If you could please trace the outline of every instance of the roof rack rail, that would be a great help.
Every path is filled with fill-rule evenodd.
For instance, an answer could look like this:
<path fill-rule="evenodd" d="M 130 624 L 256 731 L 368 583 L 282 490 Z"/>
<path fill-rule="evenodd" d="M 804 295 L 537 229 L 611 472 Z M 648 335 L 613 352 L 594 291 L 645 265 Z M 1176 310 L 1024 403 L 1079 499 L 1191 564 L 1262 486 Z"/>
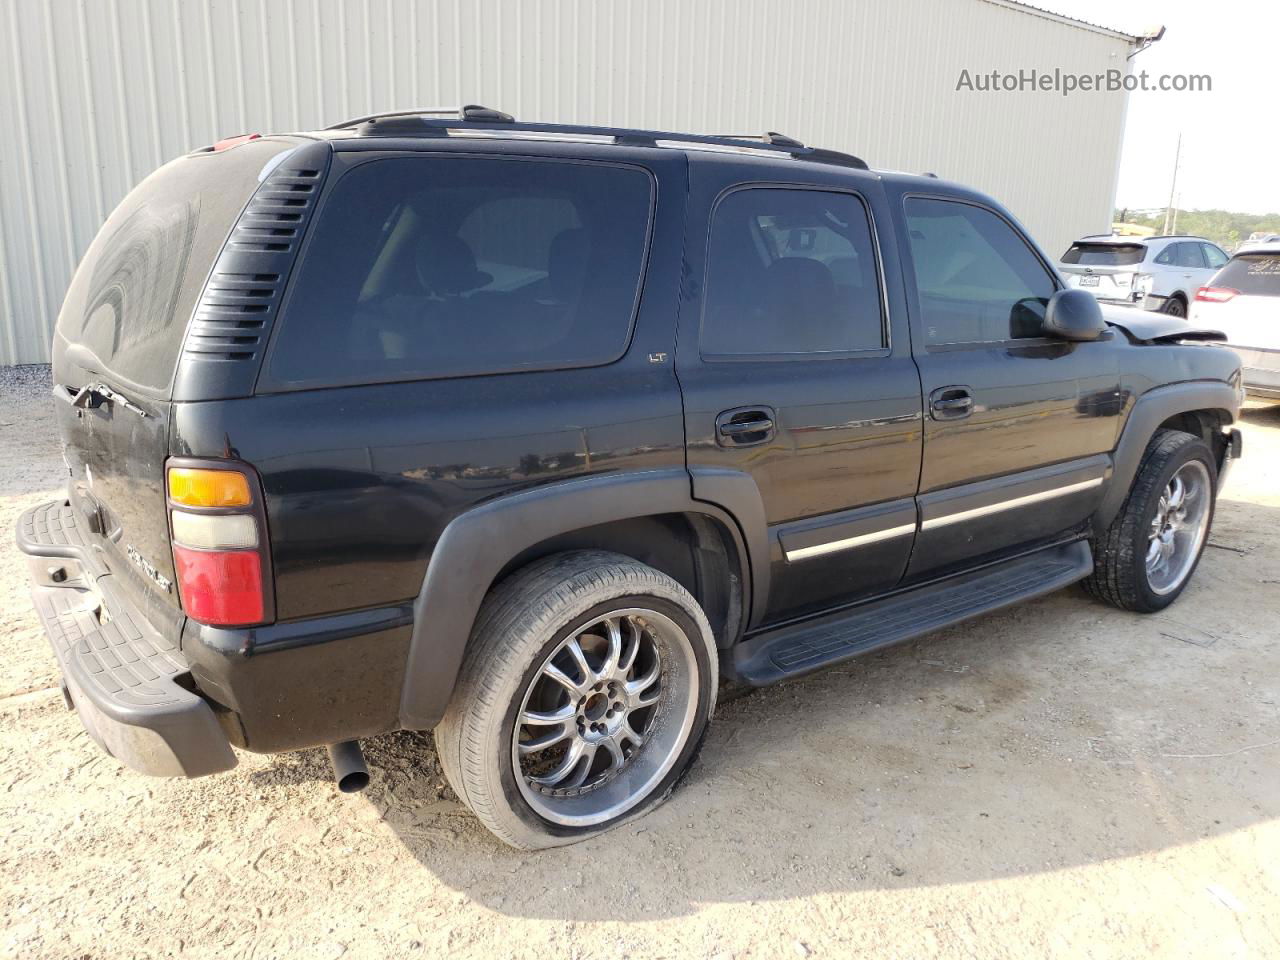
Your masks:
<path fill-rule="evenodd" d="M 775 131 L 771 131 L 764 134 L 720 134 L 708 135 L 718 139 L 724 139 L 758 141 L 776 146 L 795 148 L 804 148 L 805 144 L 798 140 Z"/>
<path fill-rule="evenodd" d="M 421 108 L 382 112 L 354 118 L 323 128 L 327 130 L 339 130 L 381 120 L 423 117 L 449 117 L 462 121 L 479 121 L 513 123 L 514 116 L 473 103 L 459 107 Z"/>
<path fill-rule="evenodd" d="M 509 114 L 487 107 L 472 104 L 454 108 L 425 108 L 391 111 L 353 118 L 325 128 L 330 131 L 358 127 L 357 133 L 362 136 L 392 135 L 447 136 L 451 134 L 481 136 L 483 130 L 493 130 L 492 136 L 507 138 L 586 140 L 628 146 L 653 146 L 764 154 L 780 154 L 798 159 L 865 170 L 870 168 L 861 158 L 834 150 L 809 147 L 798 140 L 775 131 L 759 135 L 710 135 L 566 124 L 518 122 Z"/>
<path fill-rule="evenodd" d="M 849 167 L 857 169 L 868 170 L 869 166 L 864 160 L 852 154 L 821 148 L 808 148 L 807 152 L 802 154 L 796 153 L 797 158 L 811 161 Z"/>

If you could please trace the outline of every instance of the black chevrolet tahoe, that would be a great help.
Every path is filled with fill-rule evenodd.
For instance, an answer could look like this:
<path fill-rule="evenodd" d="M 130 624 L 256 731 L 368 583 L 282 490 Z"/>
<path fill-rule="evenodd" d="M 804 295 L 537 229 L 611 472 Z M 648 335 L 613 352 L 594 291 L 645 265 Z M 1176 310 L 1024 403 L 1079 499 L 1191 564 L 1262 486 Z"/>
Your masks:
<path fill-rule="evenodd" d="M 458 795 L 502 841 L 527 849 L 573 842 L 634 818 L 663 800 L 694 759 L 720 692 L 772 684 L 1080 581 L 1092 596 L 1133 612 L 1160 611 L 1183 591 L 1206 542 L 1221 476 L 1238 453 L 1239 359 L 1209 332 L 1157 315 L 1105 317 L 1089 293 L 1066 289 L 1052 262 L 995 200 L 939 178 L 870 170 L 862 160 L 772 133 L 755 139 L 518 122 L 492 109 L 362 116 L 316 134 L 235 137 L 170 162 L 142 182 L 110 216 L 78 268 L 55 327 L 54 398 L 66 463 L 67 495 L 22 516 L 16 537 L 30 560 L 35 604 L 61 666 L 64 698 L 105 751 L 145 774 L 197 777 L 234 767 L 235 748 L 266 753 L 328 745 L 340 787 L 357 790 L 369 780 L 357 741 L 399 730 L 433 730 L 442 767 Z"/>

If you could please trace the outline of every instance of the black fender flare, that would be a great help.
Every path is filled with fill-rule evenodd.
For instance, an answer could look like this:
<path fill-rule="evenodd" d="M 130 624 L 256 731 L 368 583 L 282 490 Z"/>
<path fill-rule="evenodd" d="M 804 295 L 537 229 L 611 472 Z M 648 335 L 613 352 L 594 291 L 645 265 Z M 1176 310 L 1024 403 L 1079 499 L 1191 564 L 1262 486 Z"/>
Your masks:
<path fill-rule="evenodd" d="M 720 522 L 734 539 L 742 568 L 745 602 L 753 612 L 767 597 L 767 536 L 759 493 L 748 475 L 718 470 L 708 482 L 698 483 L 683 467 L 597 476 L 561 482 L 501 497 L 460 514 L 445 527 L 432 553 L 420 592 L 414 603 L 414 617 L 400 707 L 400 726 L 405 729 L 430 729 L 439 722 L 449 702 L 478 611 L 491 584 L 510 560 L 525 550 L 552 537 L 602 523 L 668 513 L 702 513 Z M 708 499 L 694 498 L 695 488 Z"/>
<path fill-rule="evenodd" d="M 1139 396 L 1125 423 L 1113 455 L 1113 473 L 1111 481 L 1093 518 L 1095 530 L 1106 529 L 1118 514 L 1132 486 L 1144 453 L 1160 424 L 1176 414 L 1205 410 L 1220 411 L 1226 415 L 1227 422 L 1233 422 L 1239 405 L 1239 396 L 1234 388 L 1222 381 L 1191 381 L 1155 388 Z"/>

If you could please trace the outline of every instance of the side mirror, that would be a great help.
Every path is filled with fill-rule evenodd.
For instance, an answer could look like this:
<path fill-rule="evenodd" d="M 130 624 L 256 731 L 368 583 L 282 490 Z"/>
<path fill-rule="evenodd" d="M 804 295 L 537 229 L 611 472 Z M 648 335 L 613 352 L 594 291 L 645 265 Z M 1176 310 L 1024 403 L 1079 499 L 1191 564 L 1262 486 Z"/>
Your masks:
<path fill-rule="evenodd" d="M 1072 288 L 1057 291 L 1048 302 L 1043 323 L 1044 333 L 1049 336 L 1072 341 L 1090 341 L 1098 339 L 1107 328 L 1101 309 L 1094 296 L 1086 291 Z"/>

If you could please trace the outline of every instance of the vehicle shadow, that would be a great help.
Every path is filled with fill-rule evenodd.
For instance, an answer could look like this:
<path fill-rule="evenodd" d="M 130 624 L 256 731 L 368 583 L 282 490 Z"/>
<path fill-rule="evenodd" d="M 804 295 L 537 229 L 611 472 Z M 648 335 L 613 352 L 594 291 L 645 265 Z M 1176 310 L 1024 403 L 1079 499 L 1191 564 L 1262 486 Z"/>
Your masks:
<path fill-rule="evenodd" d="M 1240 411 L 1240 418 L 1247 424 L 1263 427 L 1280 428 L 1280 401 L 1250 401 L 1248 405 Z"/>
<path fill-rule="evenodd" d="M 363 797 L 422 867 L 441 883 L 504 915 L 577 921 L 655 919 L 691 913 L 707 902 L 765 902 L 837 891 L 872 891 L 981 881 L 1098 863 L 1167 849 L 1280 817 L 1280 782 L 1272 774 L 1280 756 L 1273 677 L 1280 675 L 1280 649 L 1268 640 L 1280 611 L 1280 591 L 1258 583 L 1280 583 L 1280 553 L 1267 534 L 1280 520 L 1276 508 L 1223 500 L 1214 535 L 1195 580 L 1173 609 L 1148 618 L 1101 606 L 1074 588 L 722 706 L 697 764 L 666 806 L 601 838 L 536 854 L 504 848 L 445 790 L 430 735 L 398 734 L 367 743 L 374 783 Z M 322 752 L 314 751 L 269 767 L 271 778 L 328 779 Z"/>

